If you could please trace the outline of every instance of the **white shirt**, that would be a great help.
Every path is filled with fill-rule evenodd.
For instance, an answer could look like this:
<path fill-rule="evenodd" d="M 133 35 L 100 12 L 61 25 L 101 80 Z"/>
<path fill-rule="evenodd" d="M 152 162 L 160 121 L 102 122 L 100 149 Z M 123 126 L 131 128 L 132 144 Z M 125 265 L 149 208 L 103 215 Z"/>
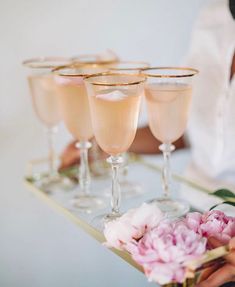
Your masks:
<path fill-rule="evenodd" d="M 196 24 L 186 65 L 196 68 L 200 71 L 199 75 L 195 78 L 193 89 L 193 97 L 188 129 L 188 135 L 192 150 L 192 163 L 188 170 L 187 175 L 199 183 L 210 188 L 215 189 L 223 186 L 235 189 L 235 76 L 230 82 L 230 70 L 233 57 L 235 50 L 235 20 L 233 19 L 229 9 L 228 0 L 217 0 L 209 4 L 202 12 Z"/>

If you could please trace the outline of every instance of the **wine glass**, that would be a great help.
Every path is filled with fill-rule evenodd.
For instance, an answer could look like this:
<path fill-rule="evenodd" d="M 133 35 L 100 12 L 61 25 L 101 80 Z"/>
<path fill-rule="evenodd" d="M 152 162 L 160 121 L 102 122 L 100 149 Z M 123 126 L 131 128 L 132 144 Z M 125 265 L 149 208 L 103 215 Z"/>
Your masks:
<path fill-rule="evenodd" d="M 110 65 L 110 71 L 119 72 L 135 74 L 137 74 L 143 69 L 149 68 L 150 67 L 149 63 L 142 61 L 117 61 L 119 62 L 115 62 L 111 64 Z"/>
<path fill-rule="evenodd" d="M 80 55 L 72 57 L 72 60 L 77 63 L 80 64 L 92 64 L 105 65 L 107 66 L 112 65 L 118 62 L 119 60 L 118 56 L 112 50 L 108 49 L 106 49 L 106 50 L 100 53 L 94 54 L 88 54 Z"/>
<path fill-rule="evenodd" d="M 174 142 L 182 136 L 186 128 L 188 117 L 192 94 L 192 79 L 198 72 L 197 70 L 190 68 L 168 67 L 157 67 L 142 70 L 142 74 L 148 78 L 145 87 L 145 95 L 147 106 L 150 129 L 155 137 L 162 143 L 159 147 L 163 154 L 164 159 L 164 163 L 162 171 L 162 177 L 163 197 L 151 200 L 158 205 L 160 209 L 170 217 L 180 216 L 184 214 L 189 210 L 189 206 L 187 203 L 180 200 L 172 199 L 170 195 L 170 180 L 171 176 L 170 165 L 170 156 L 175 147 L 172 143 Z"/>
<path fill-rule="evenodd" d="M 143 189 L 141 185 L 136 182 L 128 180 L 129 163 L 129 159 L 128 152 L 127 152 L 123 155 L 124 163 L 121 171 L 120 184 L 122 193 L 122 197 L 123 196 L 127 198 L 139 195 L 143 192 Z M 150 67 L 149 63 L 142 61 L 120 61 L 116 63 L 111 64 L 110 71 L 121 73 L 136 74 L 140 73 L 141 70 Z"/>
<path fill-rule="evenodd" d="M 55 76 L 55 80 L 57 84 L 61 114 L 64 122 L 68 130 L 77 141 L 76 146 L 80 153 L 79 182 L 79 189 L 76 196 L 72 201 L 74 207 L 82 211 L 89 213 L 97 209 L 105 207 L 102 198 L 91 193 L 91 188 L 90 183 L 91 183 L 89 166 L 88 161 L 88 149 L 92 146 L 90 141 L 93 136 L 93 132 L 90 115 L 90 111 L 87 92 L 84 83 L 84 77 L 97 73 L 108 71 L 98 65 L 79 65 L 75 64 L 69 66 L 59 67 L 54 70 Z"/>
<path fill-rule="evenodd" d="M 78 64 L 95 65 L 105 66 L 106 68 L 111 67 L 120 61 L 119 60 L 119 59 L 115 52 L 109 49 L 107 49 L 102 52 L 94 54 L 87 54 L 79 55 L 72 57 L 73 62 Z M 110 175 L 109 170 L 106 165 L 106 163 L 103 159 L 103 156 L 95 140 L 95 138 L 92 142 L 92 146 L 90 150 L 91 158 L 92 156 L 93 160 L 90 166 L 93 176 L 104 178 Z"/>
<path fill-rule="evenodd" d="M 111 205 L 112 209 L 111 213 L 97 217 L 93 221 L 94 225 L 100 228 L 103 227 L 104 222 L 112 220 L 120 216 L 120 208 L 121 196 L 118 178 L 119 169 L 123 162 L 122 153 L 126 152 L 132 143 L 135 137 L 142 94 L 143 94 L 145 77 L 141 75 L 125 74 L 113 73 L 103 73 L 99 75 L 94 75 L 86 78 L 85 81 L 88 93 L 91 112 L 92 123 L 94 134 L 98 144 L 109 156 L 107 162 L 111 164 L 112 170 L 112 180 Z"/>
<path fill-rule="evenodd" d="M 52 69 L 61 65 L 70 64 L 71 60 L 67 58 L 59 57 L 41 57 L 37 58 L 29 59 L 23 62 L 23 65 L 29 69 L 28 82 L 32 99 L 33 108 L 38 118 L 45 127 L 46 132 L 48 140 L 49 156 L 49 173 L 45 176 L 41 176 L 37 182 L 41 188 L 45 189 L 45 191 L 50 192 L 49 187 L 52 184 L 62 183 L 66 183 L 66 178 L 58 174 L 56 164 L 56 155 L 54 147 L 54 138 L 56 133 L 58 129 L 58 125 L 61 119 L 59 110 L 57 93 L 56 86 L 52 73 L 51 74 Z M 69 181 L 67 178 L 67 183 Z"/>

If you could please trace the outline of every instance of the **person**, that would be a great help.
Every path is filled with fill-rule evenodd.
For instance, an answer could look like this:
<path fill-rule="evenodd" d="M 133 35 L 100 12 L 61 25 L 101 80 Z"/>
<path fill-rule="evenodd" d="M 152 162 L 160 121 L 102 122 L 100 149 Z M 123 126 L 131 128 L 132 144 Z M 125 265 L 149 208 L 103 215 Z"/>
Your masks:
<path fill-rule="evenodd" d="M 187 133 L 174 143 L 177 149 L 181 149 L 187 147 L 189 142 L 192 155 L 192 160 L 187 171 L 187 176 L 196 182 L 212 190 L 216 189 L 222 186 L 235 190 L 235 150 L 235 75 L 235 0 L 216 0 L 209 3 L 201 13 L 195 26 L 189 51 L 186 61 L 187 65 L 198 69 L 200 72 L 195 81 L 194 85 L 192 105 Z M 230 242 L 230 253 L 226 258 L 226 264 L 221 267 L 216 266 L 213 268 L 205 271 L 198 286 L 216 287 L 230 281 L 235 281 L 235 237 Z M 161 143 L 154 138 L 148 126 L 137 129 L 136 137 L 130 148 L 131 152 L 153 154 L 159 152 L 158 147 Z M 79 160 L 79 156 L 72 142 L 61 155 L 61 168 L 65 168 Z M 201 209 L 204 203 L 203 195 L 199 196 L 198 204 Z M 221 243 L 211 239 L 212 246 L 217 247 Z M 194 201 L 194 196 L 189 196 Z M 232 282 L 230 286 L 235 286 Z M 204 208 L 208 208 L 208 204 Z"/>
<path fill-rule="evenodd" d="M 235 41 L 234 0 L 230 0 L 228 6 L 228 0 L 217 0 L 211 2 L 201 13 L 197 22 L 194 30 L 190 49 L 187 57 L 186 64 L 195 68 L 201 71 L 194 81 L 193 97 L 187 133 L 174 143 L 177 149 L 181 149 L 187 147 L 189 142 L 192 153 L 192 162 L 188 169 L 188 175 L 194 180 L 211 189 L 214 189 L 221 185 L 234 189 L 235 185 L 235 161 L 231 161 L 231 157 L 235 156 L 235 145 L 232 144 L 235 139 L 235 114 L 234 110 L 235 102 L 235 81 L 234 77 L 235 67 Z M 135 139 L 129 150 L 132 152 L 148 154 L 160 153 L 158 148 L 161 143 L 153 136 L 148 126 L 137 129 L 136 135 Z M 79 155 L 75 147 L 73 141 L 65 150 L 61 156 L 61 164 L 60 168 L 65 168 L 75 163 L 79 160 Z"/>
<path fill-rule="evenodd" d="M 222 285 L 223 284 L 230 282 L 229 284 L 223 286 L 229 286 L 234 287 L 235 285 L 235 237 L 230 240 L 229 245 L 229 249 L 230 249 L 229 253 L 226 257 L 226 263 L 221 266 L 215 265 L 211 267 L 206 269 L 202 274 L 199 280 L 199 285 L 198 283 L 197 287 L 217 287 Z M 214 238 L 210 238 L 209 241 L 212 249 L 221 246 L 222 244 L 221 242 Z"/>
<path fill-rule="evenodd" d="M 186 171 L 186 177 L 211 191 L 222 187 L 235 190 L 235 161 L 230 160 L 235 154 L 235 146 L 233 143 L 235 139 L 235 127 L 234 123 L 235 117 L 234 107 L 235 103 L 235 81 L 234 77 L 235 65 L 235 59 L 234 55 L 235 45 L 235 41 L 234 0 L 213 0 L 203 10 L 199 16 L 193 32 L 191 44 L 185 63 L 188 66 L 194 67 L 200 71 L 199 75 L 195 78 L 193 89 L 193 95 L 188 127 L 186 134 L 174 143 L 177 149 L 181 149 L 190 145 L 192 159 Z M 159 148 L 160 142 L 154 138 L 148 126 L 137 129 L 135 140 L 128 151 L 139 153 L 147 154 L 160 153 Z M 215 204 L 214 199 L 202 193 L 199 196 L 192 191 L 190 197 L 191 203 L 196 208 L 204 210 Z M 79 160 L 79 156 L 73 143 L 62 153 L 61 160 L 61 169 L 65 168 Z M 185 198 L 188 191 L 182 190 L 179 196 Z M 200 203 L 197 199 L 201 198 Z"/>
<path fill-rule="evenodd" d="M 194 29 L 190 50 L 186 61 L 188 65 L 197 68 L 200 72 L 194 83 L 193 91 L 192 106 L 187 133 L 191 148 L 192 157 L 192 161 L 187 171 L 187 176 L 211 190 L 214 190 L 222 186 L 235 191 L 235 162 L 231 160 L 235 153 L 234 143 L 235 137 L 235 113 L 233 107 L 235 103 L 235 80 L 234 76 L 235 68 L 235 23 L 234 0 L 217 0 L 211 2 L 201 13 Z"/>

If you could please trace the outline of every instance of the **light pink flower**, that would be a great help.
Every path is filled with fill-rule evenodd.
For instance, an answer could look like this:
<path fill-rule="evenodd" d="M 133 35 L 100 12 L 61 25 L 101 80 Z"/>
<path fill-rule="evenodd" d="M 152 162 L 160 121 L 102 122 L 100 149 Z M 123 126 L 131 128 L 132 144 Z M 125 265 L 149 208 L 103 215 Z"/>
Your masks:
<path fill-rule="evenodd" d="M 210 211 L 203 214 L 197 213 L 188 213 L 185 219 L 187 226 L 191 229 L 198 233 L 207 238 L 212 237 L 214 237 L 221 241 L 225 244 L 228 243 L 231 238 L 235 236 L 235 217 L 226 216 L 223 211 L 214 210 Z"/>
<path fill-rule="evenodd" d="M 159 208 L 156 205 L 143 203 L 139 208 L 132 209 L 119 218 L 114 221 L 109 222 L 105 224 L 104 235 L 106 239 L 105 245 L 109 247 L 113 247 L 122 250 L 126 250 L 126 246 L 130 243 L 134 243 L 142 237 L 148 231 L 155 227 L 163 217 L 163 215 Z"/>
<path fill-rule="evenodd" d="M 184 221 L 178 221 L 174 222 L 166 221 L 161 221 L 159 225 L 145 234 L 144 237 L 137 242 L 133 243 L 129 243 L 127 247 L 133 258 L 136 262 L 143 266 L 145 273 L 149 280 L 162 284 L 166 284 L 173 281 L 180 282 L 184 282 L 186 267 L 185 269 L 186 262 L 197 257 L 205 252 L 207 240 L 192 230 L 188 228 Z"/>
<path fill-rule="evenodd" d="M 118 219 L 116 220 L 108 222 L 105 226 L 104 233 L 106 240 L 104 244 L 108 247 L 113 247 L 120 250 L 124 250 L 125 248 L 125 244 L 134 240 L 142 236 L 138 229 L 131 225 L 129 221 L 127 220 L 122 219 L 122 220 Z"/>
<path fill-rule="evenodd" d="M 139 207 L 131 211 L 130 216 L 130 221 L 131 225 L 136 227 L 139 230 L 141 230 L 142 235 L 146 232 L 157 226 L 159 222 L 163 219 L 163 214 L 159 208 L 154 204 L 150 204 L 144 203 Z M 128 213 L 127 211 L 126 215 L 124 213 L 124 218 L 125 218 Z"/>
<path fill-rule="evenodd" d="M 202 222 L 202 214 L 198 212 L 192 212 L 187 214 L 185 219 L 188 227 L 194 231 L 198 233 L 200 228 L 200 226 Z"/>

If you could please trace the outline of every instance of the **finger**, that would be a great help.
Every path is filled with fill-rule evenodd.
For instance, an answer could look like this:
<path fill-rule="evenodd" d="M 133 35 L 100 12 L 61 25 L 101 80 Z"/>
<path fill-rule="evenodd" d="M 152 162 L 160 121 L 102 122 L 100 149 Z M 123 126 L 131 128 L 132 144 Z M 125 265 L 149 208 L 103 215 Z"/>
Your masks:
<path fill-rule="evenodd" d="M 229 245 L 229 246 L 231 250 L 235 249 L 235 237 L 234 237 L 230 240 Z"/>
<path fill-rule="evenodd" d="M 79 155 L 75 154 L 74 155 L 70 155 L 62 160 L 61 161 L 61 165 L 59 166 L 64 167 L 68 167 L 75 164 L 79 162 L 79 157 L 80 159 Z"/>
<path fill-rule="evenodd" d="M 210 275 L 208 279 L 198 284 L 197 287 L 218 287 L 223 284 L 233 281 L 235 278 L 235 267 L 230 264 L 227 264 L 225 265 L 217 271 Z"/>
<path fill-rule="evenodd" d="M 229 263 L 235 266 L 235 238 L 234 238 L 230 240 L 229 245 L 229 246 L 232 251 L 230 251 L 229 255 L 228 255 L 225 257 L 228 262 Z M 223 245 L 221 241 L 213 237 L 210 237 L 208 240 L 209 245 L 210 243 L 210 247 L 214 248 L 221 247 L 219 246 Z M 234 251 L 232 250 L 234 249 Z M 234 248 L 233 247 L 234 245 Z"/>
<path fill-rule="evenodd" d="M 74 144 L 75 143 L 70 143 L 64 150 L 61 155 L 61 158 L 63 158 L 67 156 L 68 154 L 73 153 L 77 150 L 77 149 Z"/>
<path fill-rule="evenodd" d="M 63 168 L 65 168 L 75 164 L 79 162 L 80 156 L 79 152 L 76 148 L 75 150 L 71 150 L 68 152 L 63 154 L 60 159 L 61 160 L 60 169 Z"/>
<path fill-rule="evenodd" d="M 233 251 L 230 251 L 229 255 L 228 255 L 225 257 L 228 263 L 229 263 L 234 266 L 235 269 L 235 250 L 231 250 Z"/>
<path fill-rule="evenodd" d="M 211 248 L 216 248 L 222 246 L 223 244 L 221 241 L 214 237 L 210 237 L 208 240 L 208 243 Z"/>
<path fill-rule="evenodd" d="M 77 151 L 78 151 L 78 150 L 74 144 L 72 143 L 68 145 L 63 151 L 61 155 L 61 157 L 63 157 L 71 153 L 73 153 Z"/>
<path fill-rule="evenodd" d="M 218 269 L 218 266 L 215 266 L 208 268 L 203 271 L 200 276 L 198 282 L 200 282 L 204 281 L 214 272 Z"/>
<path fill-rule="evenodd" d="M 78 160 L 76 158 L 74 161 L 70 161 L 66 163 L 61 163 L 58 169 L 60 173 L 61 172 L 62 172 L 66 169 L 70 167 L 76 166 L 78 164 Z"/>

